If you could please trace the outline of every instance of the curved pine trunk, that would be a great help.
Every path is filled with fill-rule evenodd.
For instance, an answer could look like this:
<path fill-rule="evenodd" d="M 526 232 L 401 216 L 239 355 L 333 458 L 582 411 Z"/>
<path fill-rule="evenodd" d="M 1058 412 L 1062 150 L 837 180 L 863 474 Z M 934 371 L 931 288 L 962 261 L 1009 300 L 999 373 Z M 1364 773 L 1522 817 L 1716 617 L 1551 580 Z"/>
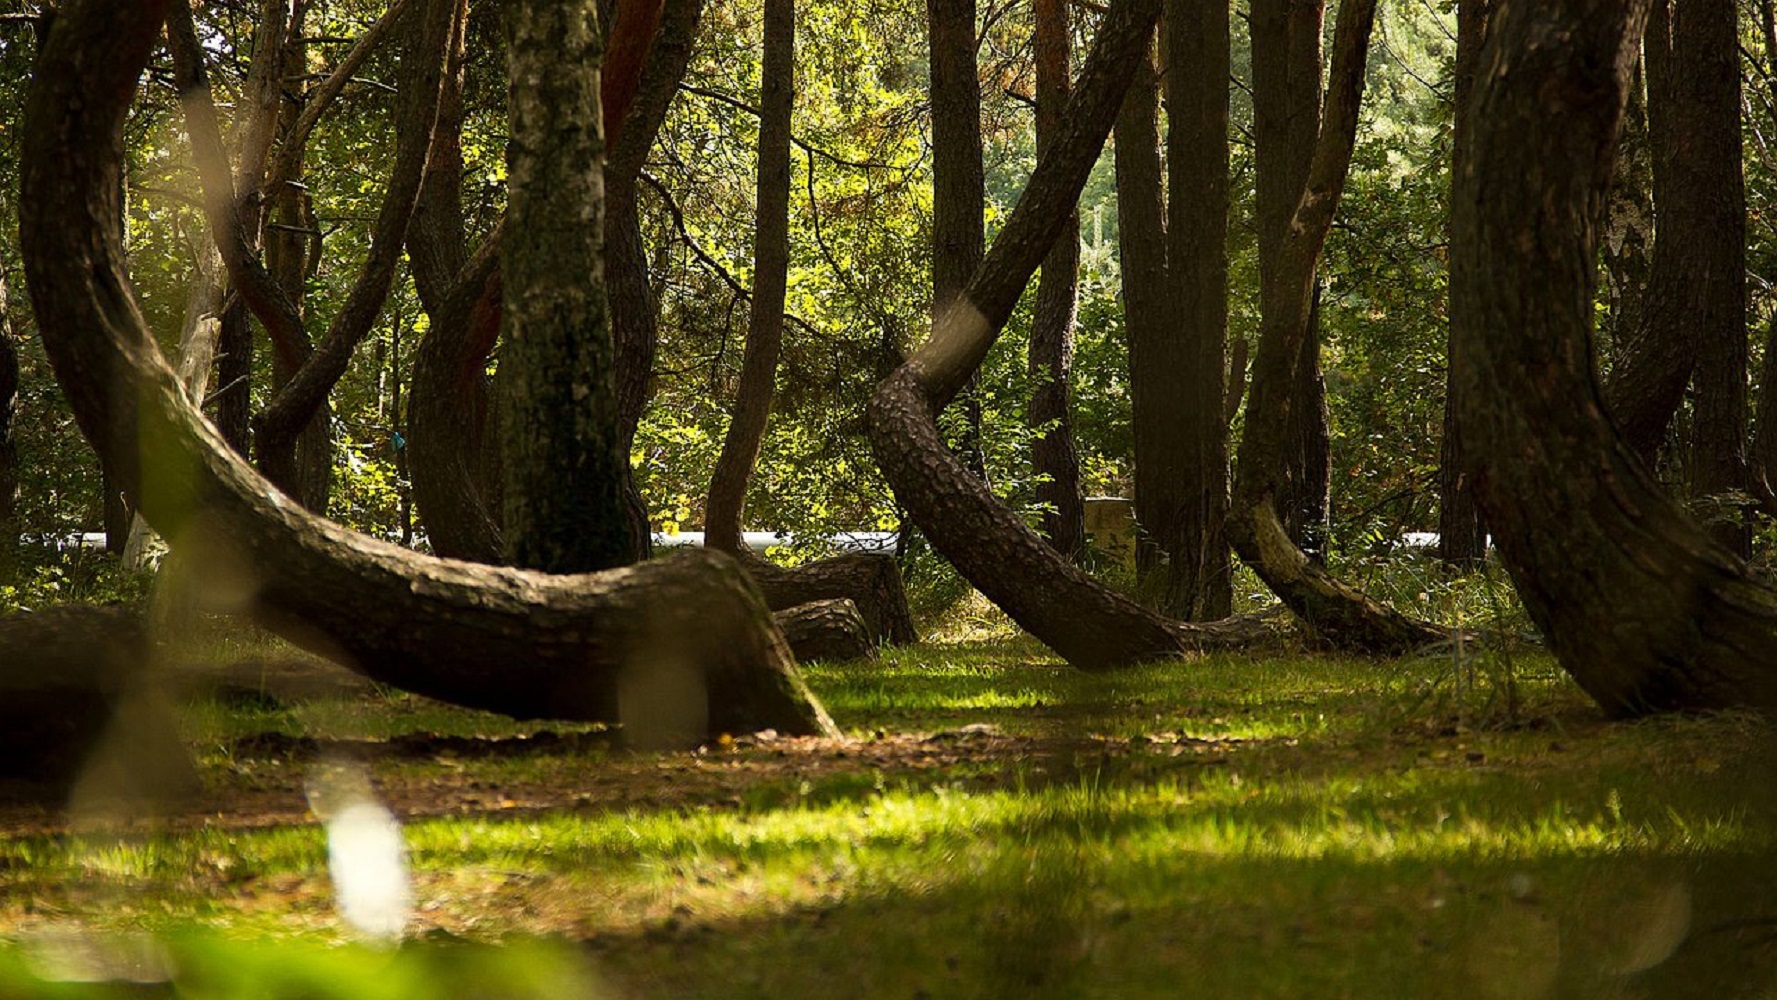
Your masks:
<path fill-rule="evenodd" d="M 768 727 L 788 732 L 837 734 L 810 695 L 755 589 L 732 559 L 704 552 L 593 575 L 550 575 L 427 557 L 347 531 L 291 505 L 233 454 L 181 394 L 135 304 L 116 237 L 102 221 L 118 217 L 122 122 L 170 0 L 116 6 L 104 0 L 78 0 L 65 6 L 33 82 L 24 132 L 22 244 L 43 340 L 83 431 L 103 454 L 113 455 L 145 517 L 191 562 L 211 601 L 249 611 L 276 630 L 373 678 L 425 695 L 507 714 L 636 723 L 630 737 L 648 744 Z"/>
<path fill-rule="evenodd" d="M 1710 540 L 1657 485 L 1609 418 L 1590 361 L 1597 256 L 1593 220 L 1606 189 L 1645 3 L 1614 0 L 1549 0 L 1499 7 L 1482 64 L 1495 67 L 1480 82 L 1466 125 L 1473 132 L 1472 165 L 1462 176 L 1455 203 L 1452 281 L 1457 414 L 1480 504 L 1526 607 L 1566 669 L 1605 710 L 1622 716 L 1658 710 L 1777 704 L 1777 591 L 1748 578 L 1738 560 Z"/>

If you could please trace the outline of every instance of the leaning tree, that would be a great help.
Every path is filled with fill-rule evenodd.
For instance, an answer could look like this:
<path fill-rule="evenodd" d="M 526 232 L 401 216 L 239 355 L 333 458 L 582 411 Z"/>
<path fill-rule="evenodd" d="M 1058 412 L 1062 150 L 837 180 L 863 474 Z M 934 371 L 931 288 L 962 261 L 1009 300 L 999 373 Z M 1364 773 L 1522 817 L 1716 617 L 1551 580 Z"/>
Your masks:
<path fill-rule="evenodd" d="M 1147 611 L 1069 565 L 944 450 L 934 420 L 985 359 L 1032 275 L 1060 231 L 1118 114 L 1135 69 L 1142 65 L 1161 0 L 1123 0 L 1108 9 L 1069 106 L 1065 127 L 1039 161 L 1018 203 L 961 297 L 936 319 L 932 337 L 878 387 L 871 404 L 871 444 L 886 477 L 915 522 L 965 577 L 1016 621 L 1079 668 L 1102 669 L 1250 639 L 1255 630 L 1250 619 L 1184 624 Z M 1287 281 L 1272 282 L 1257 361 L 1229 529 L 1237 550 L 1293 610 L 1334 640 L 1376 651 L 1398 650 L 1440 638 L 1439 631 L 1383 608 L 1327 574 L 1289 539 L 1273 505 L 1283 477 L 1288 399 L 1305 335 L 1315 267 L 1338 200 L 1354 133 L 1373 0 L 1345 0 L 1334 45 L 1332 99 L 1284 248 Z"/>
<path fill-rule="evenodd" d="M 1647 2 L 1612 0 L 1548 0 L 1497 5 L 1464 125 L 1472 142 L 1456 184 L 1451 270 L 1456 427 L 1476 495 L 1524 604 L 1565 667 L 1598 703 L 1615 714 L 1742 705 L 1777 707 L 1777 589 L 1750 576 L 1738 558 L 1710 538 L 1660 487 L 1610 417 L 1592 363 L 1599 210 L 1605 197 Z"/>
<path fill-rule="evenodd" d="M 124 118 L 173 0 L 117 6 L 103 0 L 75 0 L 62 10 L 37 66 L 23 128 L 21 240 L 31 295 L 46 348 L 82 430 L 114 464 L 143 514 L 183 557 L 202 567 L 196 576 L 212 599 L 231 602 L 282 633 L 395 687 L 514 715 L 625 721 L 650 741 L 769 726 L 789 732 L 834 732 L 831 722 L 808 692 L 756 589 L 729 558 L 703 552 L 597 574 L 554 575 L 426 557 L 348 531 L 304 511 L 234 455 L 183 394 L 143 320 L 125 268 L 118 234 Z"/>

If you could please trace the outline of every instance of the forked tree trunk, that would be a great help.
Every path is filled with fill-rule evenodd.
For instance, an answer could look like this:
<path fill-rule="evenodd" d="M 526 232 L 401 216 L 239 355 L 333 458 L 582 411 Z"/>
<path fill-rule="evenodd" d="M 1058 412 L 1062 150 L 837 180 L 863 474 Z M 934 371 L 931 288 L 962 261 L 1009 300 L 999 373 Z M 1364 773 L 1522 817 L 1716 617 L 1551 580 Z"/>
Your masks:
<path fill-rule="evenodd" d="M 1549 0 L 1534 4 L 1503 4 L 1497 9 L 1469 119 L 1472 161 L 1456 191 L 1452 269 L 1458 426 L 1483 510 L 1523 602 L 1565 667 L 1598 703 L 1614 714 L 1741 705 L 1777 706 L 1777 591 L 1748 578 L 1736 558 L 1713 542 L 1659 487 L 1613 425 L 1592 370 L 1591 330 L 1596 274 L 1595 219 L 1604 196 L 1646 3 L 1617 0 Z"/>
<path fill-rule="evenodd" d="M 297 439 L 325 407 L 329 393 L 348 366 L 353 352 L 372 327 L 391 288 L 406 228 L 416 200 L 436 119 L 455 6 L 446 0 L 427 0 L 416 12 L 426 26 L 428 59 L 419 60 L 399 103 L 398 114 L 404 119 L 389 187 L 373 228 L 369 253 L 345 300 L 318 346 L 313 344 L 299 309 L 255 252 L 264 218 L 252 199 L 252 179 L 264 177 L 269 139 L 251 131 L 242 146 L 240 175 L 231 177 L 204 65 L 204 54 L 187 9 L 174 5 L 167 38 L 174 57 L 175 78 L 204 192 L 205 211 L 232 286 L 263 323 L 278 354 L 277 366 L 291 374 L 253 420 L 254 455 L 270 478 L 293 496 L 302 495 L 297 459 Z M 278 176 L 290 177 L 305 134 L 293 129 L 276 171 Z M 290 30 L 300 32 L 299 17 Z"/>
<path fill-rule="evenodd" d="M 1034 497 L 1041 504 L 1040 531 L 1060 553 L 1077 562 L 1085 557 L 1084 507 L 1080 483 L 1080 470 L 1072 423 L 1071 388 L 1080 250 L 1078 212 L 1072 212 L 1041 268 L 1031 331 L 1028 361 L 1032 387 L 1028 418 L 1033 431 L 1032 468 L 1038 479 Z M 1039 158 L 1055 140 L 1071 89 L 1071 21 L 1066 0 L 1037 0 L 1035 5 L 1036 147 Z"/>
<path fill-rule="evenodd" d="M 24 134 L 21 231 L 29 281 L 46 346 L 83 431 L 118 462 L 145 515 L 200 572 L 193 575 L 213 601 L 229 600 L 281 631 L 379 680 L 422 694 L 515 715 L 634 722 L 641 742 L 770 727 L 787 732 L 836 732 L 808 693 L 754 589 L 731 559 L 701 553 L 595 575 L 556 576 L 424 557 L 347 531 L 286 503 L 230 451 L 181 395 L 137 309 L 115 236 L 104 223 L 117 215 L 124 115 L 169 6 L 168 0 L 118 6 L 102 0 L 78 0 L 66 5 L 34 78 Z"/>
<path fill-rule="evenodd" d="M 1164 33 L 1169 55 L 1170 164 L 1176 232 L 1169 232 L 1158 126 L 1159 74 L 1150 57 L 1139 62 L 1116 127 L 1115 147 L 1122 288 L 1130 359 L 1136 517 L 1141 527 L 1137 555 L 1143 590 L 1165 615 L 1196 621 L 1224 618 L 1231 610 L 1231 564 L 1225 529 L 1228 496 L 1227 415 L 1220 404 L 1226 337 L 1226 234 L 1228 198 L 1227 87 L 1229 48 L 1227 12 L 1217 3 L 1176 9 L 1166 22 L 1177 27 Z"/>
<path fill-rule="evenodd" d="M 1656 223 L 1650 282 L 1641 322 L 1617 345 L 1616 362 L 1605 387 L 1609 407 L 1630 446 L 1652 467 L 1706 344 L 1710 354 L 1711 399 L 1698 412 L 1713 425 L 1709 434 L 1727 433 L 1724 425 L 1735 421 L 1731 368 L 1738 364 L 1743 383 L 1745 343 L 1744 286 L 1744 201 L 1740 161 L 1739 86 L 1736 4 L 1658 0 L 1651 8 L 1644 45 Z M 1706 483 L 1712 488 L 1725 481 L 1733 489 L 1737 459 L 1743 456 L 1743 429 L 1730 441 L 1702 441 L 1707 459 Z M 1744 391 L 1741 387 L 1738 421 L 1744 427 Z"/>
<path fill-rule="evenodd" d="M 286 175 L 263 193 L 271 205 L 262 239 L 266 269 L 298 314 L 307 320 L 306 290 L 313 268 L 319 265 L 320 234 L 304 179 L 307 153 L 305 141 L 292 145 L 304 107 L 302 95 L 281 87 L 277 90 L 278 129 L 286 138 L 286 148 L 279 158 Z M 289 442 L 260 436 L 254 441 L 261 468 L 275 470 L 273 478 L 306 508 L 325 515 L 330 498 L 333 463 L 333 440 L 330 402 L 324 401 Z M 277 80 L 298 80 L 306 73 L 308 49 L 300 21 L 305 4 L 297 4 L 298 17 L 287 34 Z M 274 353 L 273 394 L 294 379 L 300 368 L 284 355 Z M 415 17 L 417 35 L 425 30 L 424 17 Z M 414 101 L 413 90 L 424 88 L 410 88 L 401 99 Z M 423 121 L 424 116 L 401 115 L 396 118 Z"/>
<path fill-rule="evenodd" d="M 1073 206 L 1119 111 L 1133 69 L 1144 58 L 1160 8 L 1160 0 L 1120 0 L 1111 6 L 1077 82 L 1061 136 L 1039 163 L 1022 196 L 958 304 L 934 329 L 932 337 L 877 388 L 869 408 L 872 449 L 898 500 L 934 545 L 964 576 L 1022 626 L 1078 667 L 1104 670 L 1238 639 L 1239 625 L 1192 626 L 1169 621 L 1112 592 L 1060 556 L 944 447 L 935 416 L 979 367 Z"/>
<path fill-rule="evenodd" d="M 1455 424 L 1453 371 L 1447 364 L 1445 406 L 1439 468 L 1439 558 L 1458 569 L 1477 565 L 1485 556 L 1485 536 L 1472 491 L 1463 470 L 1465 465 Z M 1464 111 L 1473 96 L 1478 57 L 1485 40 L 1493 0 L 1459 0 L 1457 7 L 1457 47 L 1453 93 L 1455 112 L 1452 136 L 1451 174 L 1453 190 L 1466 164 L 1468 140 Z"/>

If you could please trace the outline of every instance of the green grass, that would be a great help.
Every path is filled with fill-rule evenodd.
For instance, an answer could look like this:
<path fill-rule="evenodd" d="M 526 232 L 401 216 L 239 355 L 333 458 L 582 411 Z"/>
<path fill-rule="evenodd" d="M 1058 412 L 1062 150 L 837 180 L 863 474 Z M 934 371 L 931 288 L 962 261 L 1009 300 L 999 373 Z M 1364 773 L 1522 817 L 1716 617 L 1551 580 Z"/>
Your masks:
<path fill-rule="evenodd" d="M 93 995 L 47 958 L 71 936 L 89 951 L 153 949 L 186 994 L 324 996 L 401 996 L 464 995 L 470 980 L 501 985 L 480 995 L 734 996 L 1777 997 L 1777 756 L 1768 722 L 1737 714 L 1606 724 L 1545 656 L 1373 661 L 1307 656 L 1202 659 L 1092 677 L 1067 669 L 1027 639 L 894 650 L 876 663 L 811 666 L 809 679 L 855 744 L 738 741 L 691 754 L 638 756 L 397 695 L 291 710 L 193 708 L 186 723 L 214 792 L 272 797 L 302 784 L 314 749 L 253 749 L 252 734 L 375 742 L 438 732 L 458 739 L 367 756 L 375 783 L 404 813 L 418 909 L 411 943 L 392 951 L 352 944 L 332 904 L 324 836 L 314 821 L 20 834 L 0 843 L 0 995 Z"/>

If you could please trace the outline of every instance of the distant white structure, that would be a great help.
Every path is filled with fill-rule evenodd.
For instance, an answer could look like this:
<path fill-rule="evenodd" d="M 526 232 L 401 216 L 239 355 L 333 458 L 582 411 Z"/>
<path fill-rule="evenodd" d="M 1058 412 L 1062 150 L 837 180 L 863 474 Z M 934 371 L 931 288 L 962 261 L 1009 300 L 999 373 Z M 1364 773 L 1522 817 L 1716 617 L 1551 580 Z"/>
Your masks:
<path fill-rule="evenodd" d="M 895 553 L 898 532 L 857 531 L 820 534 L 814 537 L 841 552 Z M 798 539 L 790 532 L 748 531 L 743 533 L 743 541 L 752 551 L 763 554 L 772 547 L 789 545 Z M 704 546 L 705 532 L 682 531 L 677 533 L 653 532 L 652 543 L 655 548 L 696 547 Z"/>

